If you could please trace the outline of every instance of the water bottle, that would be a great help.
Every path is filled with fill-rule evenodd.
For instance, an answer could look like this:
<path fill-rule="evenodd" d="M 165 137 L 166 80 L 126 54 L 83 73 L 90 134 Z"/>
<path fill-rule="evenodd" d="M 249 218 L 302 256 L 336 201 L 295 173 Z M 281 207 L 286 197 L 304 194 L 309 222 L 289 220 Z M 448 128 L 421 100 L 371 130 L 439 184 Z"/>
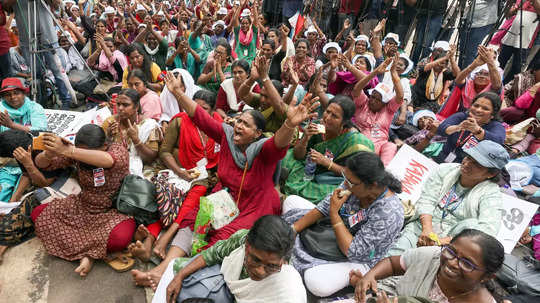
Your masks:
<path fill-rule="evenodd" d="M 306 156 L 304 174 L 304 180 L 307 181 L 313 180 L 314 177 L 317 164 L 316 163 L 312 161 L 311 157 L 308 153 Z"/>

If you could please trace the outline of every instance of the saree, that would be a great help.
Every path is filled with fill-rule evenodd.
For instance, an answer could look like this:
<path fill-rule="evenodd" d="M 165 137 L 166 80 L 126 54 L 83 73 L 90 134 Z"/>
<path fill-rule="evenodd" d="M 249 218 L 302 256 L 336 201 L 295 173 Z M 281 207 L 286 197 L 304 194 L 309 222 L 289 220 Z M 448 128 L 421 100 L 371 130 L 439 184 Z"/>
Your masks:
<path fill-rule="evenodd" d="M 290 149 L 283 161 L 283 166 L 288 169 L 289 173 L 284 189 L 285 195 L 298 195 L 314 203 L 318 203 L 320 201 L 330 193 L 334 191 L 343 180 L 342 176 L 337 176 L 325 167 L 317 166 L 315 173 L 315 177 L 311 180 L 304 180 L 304 176 L 305 160 L 298 160 L 294 158 L 294 150 Z M 318 135 L 313 136 L 307 146 L 307 150 L 313 149 L 328 157 L 332 158 L 335 163 L 344 167 L 347 159 L 361 151 L 367 151 L 374 152 L 375 148 L 373 142 L 359 132 L 354 131 L 350 131 L 331 140 L 323 141 L 322 136 Z"/>

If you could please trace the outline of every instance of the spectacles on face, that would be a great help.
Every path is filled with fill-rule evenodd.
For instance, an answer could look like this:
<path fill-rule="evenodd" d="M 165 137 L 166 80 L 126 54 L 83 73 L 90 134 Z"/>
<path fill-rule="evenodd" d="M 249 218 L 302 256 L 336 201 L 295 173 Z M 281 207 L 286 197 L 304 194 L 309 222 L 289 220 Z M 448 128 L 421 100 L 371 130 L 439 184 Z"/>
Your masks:
<path fill-rule="evenodd" d="M 352 183 L 345 175 L 343 170 L 341 173 L 345 183 L 349 189 L 354 187 L 355 186 L 360 184 L 358 184 Z"/>
<path fill-rule="evenodd" d="M 248 266 L 255 267 L 259 268 L 257 267 L 263 266 L 265 271 L 267 274 L 271 274 L 276 273 L 281 271 L 281 265 L 270 264 L 266 264 L 256 256 L 249 252 L 247 255 L 246 262 Z"/>
<path fill-rule="evenodd" d="M 485 270 L 481 269 L 470 261 L 464 258 L 458 257 L 456 252 L 455 251 L 451 246 L 447 245 L 446 245 L 441 248 L 441 256 L 442 256 L 448 260 L 452 260 L 457 258 L 460 269 L 464 271 L 465 272 L 469 273 L 476 270 L 480 271 L 484 271 Z"/>

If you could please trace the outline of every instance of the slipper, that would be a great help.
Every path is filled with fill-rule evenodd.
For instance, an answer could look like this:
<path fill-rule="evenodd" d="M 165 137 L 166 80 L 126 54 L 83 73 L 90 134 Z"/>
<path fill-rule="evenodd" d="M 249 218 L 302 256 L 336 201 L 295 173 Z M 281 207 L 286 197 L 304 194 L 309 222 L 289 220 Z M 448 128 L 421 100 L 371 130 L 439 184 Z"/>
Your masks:
<path fill-rule="evenodd" d="M 125 272 L 131 269 L 135 264 L 135 260 L 132 258 L 130 253 L 119 253 L 114 257 L 107 257 L 104 261 L 112 268 L 117 272 Z"/>

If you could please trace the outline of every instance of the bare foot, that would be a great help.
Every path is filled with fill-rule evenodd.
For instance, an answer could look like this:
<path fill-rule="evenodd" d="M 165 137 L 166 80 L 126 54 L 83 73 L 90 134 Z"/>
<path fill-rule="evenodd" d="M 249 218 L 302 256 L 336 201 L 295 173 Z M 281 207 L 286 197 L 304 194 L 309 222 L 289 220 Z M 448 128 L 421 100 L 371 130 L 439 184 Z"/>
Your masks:
<path fill-rule="evenodd" d="M 150 287 L 154 290 L 156 289 L 158 284 L 161 277 L 161 276 L 158 277 L 156 273 L 152 273 L 151 271 L 147 272 L 143 272 L 138 270 L 131 270 L 131 273 L 136 285 L 146 287 Z"/>
<path fill-rule="evenodd" d="M 80 264 L 75 270 L 81 277 L 85 277 L 91 270 L 94 262 L 93 258 L 85 257 L 80 260 Z"/>
<path fill-rule="evenodd" d="M 166 255 L 166 251 L 167 243 L 164 243 L 163 237 L 160 237 L 155 243 L 153 250 L 153 253 L 162 259 L 165 259 Z"/>
<path fill-rule="evenodd" d="M 128 247 L 128 251 L 135 257 L 141 260 L 142 261 L 146 262 L 150 259 L 151 255 L 151 242 L 148 246 L 145 240 L 145 244 L 139 240 L 138 239 L 135 243 L 131 243 Z"/>
<path fill-rule="evenodd" d="M 135 241 L 143 241 L 147 236 L 148 238 L 149 233 L 148 229 L 142 224 L 140 225 L 139 225 L 135 233 L 134 238 Z"/>
<path fill-rule="evenodd" d="M 3 256 L 8 247 L 9 246 L 6 246 L 0 245 L 0 264 L 1 264 L 3 260 Z"/>

